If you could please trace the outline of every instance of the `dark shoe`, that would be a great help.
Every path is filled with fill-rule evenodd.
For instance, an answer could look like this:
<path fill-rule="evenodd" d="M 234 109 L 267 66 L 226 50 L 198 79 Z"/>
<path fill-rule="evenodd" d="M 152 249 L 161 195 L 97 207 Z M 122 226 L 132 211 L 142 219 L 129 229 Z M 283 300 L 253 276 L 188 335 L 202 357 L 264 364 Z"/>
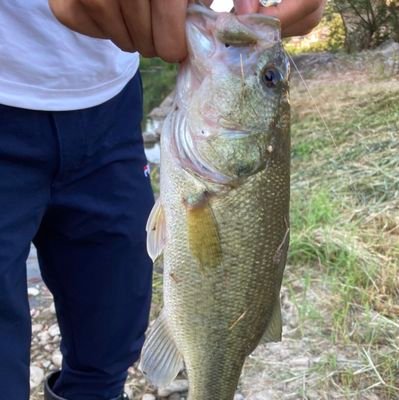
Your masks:
<path fill-rule="evenodd" d="M 52 391 L 52 387 L 53 387 L 60 374 L 60 371 L 57 371 L 50 374 L 45 381 L 44 386 L 44 400 L 68 400 L 64 398 L 57 395 Z M 124 393 L 119 396 L 109 400 L 129 400 L 129 397 L 125 394 L 127 393 Z"/>

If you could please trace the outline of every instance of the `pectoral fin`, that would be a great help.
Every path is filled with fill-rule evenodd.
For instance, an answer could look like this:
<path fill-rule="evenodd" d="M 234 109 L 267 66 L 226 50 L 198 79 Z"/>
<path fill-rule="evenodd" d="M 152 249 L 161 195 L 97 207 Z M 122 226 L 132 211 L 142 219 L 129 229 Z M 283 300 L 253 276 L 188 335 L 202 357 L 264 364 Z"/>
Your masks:
<path fill-rule="evenodd" d="M 154 205 L 147 222 L 146 230 L 147 232 L 147 251 L 149 255 L 154 262 L 161 254 L 165 245 L 166 239 L 166 227 L 164 213 L 162 206 L 159 199 L 158 199 Z"/>
<path fill-rule="evenodd" d="M 187 212 L 187 223 L 189 246 L 193 255 L 200 263 L 201 269 L 205 270 L 206 268 L 218 266 L 222 260 L 222 252 L 217 222 L 209 201 L 209 194 L 205 192 L 188 197 L 185 201 Z"/>
<path fill-rule="evenodd" d="M 142 350 L 141 358 L 139 367 L 148 380 L 153 384 L 159 387 L 166 386 L 174 380 L 183 367 L 183 359 L 177 348 L 167 323 L 164 310 L 155 322 L 146 340 Z"/>

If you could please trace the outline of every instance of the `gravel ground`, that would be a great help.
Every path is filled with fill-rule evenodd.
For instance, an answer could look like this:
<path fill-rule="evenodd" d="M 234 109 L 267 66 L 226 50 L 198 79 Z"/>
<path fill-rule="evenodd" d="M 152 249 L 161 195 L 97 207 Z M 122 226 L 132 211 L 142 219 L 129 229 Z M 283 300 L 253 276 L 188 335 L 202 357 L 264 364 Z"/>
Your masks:
<path fill-rule="evenodd" d="M 33 248 L 28 260 L 28 291 L 31 308 L 32 326 L 31 371 L 31 400 L 43 400 L 43 381 L 45 376 L 51 372 L 60 368 L 62 357 L 59 350 L 60 333 L 56 319 L 55 310 L 52 296 L 40 278 L 35 252 Z M 155 400 L 160 399 L 183 400 L 187 398 L 188 383 L 183 374 L 168 387 L 158 390 L 148 384 L 136 366 L 131 366 L 125 390 L 132 400 Z M 289 358 L 290 364 L 300 368 L 307 366 L 313 361 L 308 357 L 303 356 L 302 344 L 293 339 L 283 344 L 276 344 L 270 348 L 270 353 L 267 358 L 269 362 L 274 363 L 284 362 Z M 234 400 L 242 400 L 246 399 L 261 400 L 275 399 L 280 392 L 278 388 L 265 392 L 252 394 L 249 386 L 254 386 L 258 378 L 252 374 L 252 362 L 250 359 L 247 367 L 248 377 L 243 382 L 244 388 L 247 393 L 245 397 L 238 392 Z M 284 315 L 286 320 L 285 333 L 287 339 L 294 337 L 298 324 L 297 311 L 288 298 L 287 292 L 283 293 L 283 301 Z M 296 358 L 291 357 L 296 353 Z"/>
<path fill-rule="evenodd" d="M 45 376 L 51 372 L 60 368 L 62 359 L 59 349 L 60 339 L 60 333 L 56 318 L 54 305 L 52 296 L 40 278 L 35 250 L 33 248 L 28 259 L 28 294 L 31 307 L 32 327 L 31 368 L 31 378 L 30 382 L 31 388 L 31 400 L 42 400 L 43 396 L 43 381 Z M 147 400 L 164 399 L 179 400 L 184 399 L 188 389 L 188 384 L 187 380 L 181 378 L 177 380 L 169 387 L 158 391 L 147 384 L 141 373 L 134 366 L 129 369 L 129 374 L 125 390 L 132 400 L 140 399 Z"/>
<path fill-rule="evenodd" d="M 30 400 L 43 400 L 43 382 L 45 377 L 51 372 L 60 368 L 62 360 L 61 354 L 59 350 L 60 338 L 60 333 L 56 318 L 54 305 L 52 296 L 40 278 L 35 250 L 33 248 L 28 259 L 28 293 L 31 307 L 32 327 L 31 368 L 31 377 L 30 381 L 31 389 L 31 393 Z M 188 382 L 183 375 L 178 377 L 170 386 L 158 390 L 148 384 L 139 370 L 134 365 L 129 369 L 129 373 L 125 389 L 131 400 L 155 400 L 159 399 L 180 400 L 184 400 L 187 398 Z M 235 400 L 244 400 L 238 393 Z"/>

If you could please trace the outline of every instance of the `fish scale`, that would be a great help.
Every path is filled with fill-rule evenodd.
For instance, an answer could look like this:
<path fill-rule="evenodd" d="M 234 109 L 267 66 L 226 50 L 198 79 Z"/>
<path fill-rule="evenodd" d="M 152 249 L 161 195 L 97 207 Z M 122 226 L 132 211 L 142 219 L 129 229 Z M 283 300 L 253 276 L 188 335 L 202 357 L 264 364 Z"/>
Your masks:
<path fill-rule="evenodd" d="M 164 270 L 164 308 L 143 349 L 141 369 L 153 383 L 162 386 L 175 377 L 184 362 L 189 380 L 189 400 L 232 400 L 234 395 L 245 358 L 252 352 L 264 335 L 267 341 L 281 340 L 281 320 L 279 294 L 288 246 L 289 230 L 289 176 L 290 152 L 288 84 L 289 67 L 277 35 L 280 27 L 274 18 L 247 16 L 238 18 L 230 14 L 218 14 L 199 6 L 190 6 L 187 29 L 190 56 L 179 72 L 174 110 L 165 122 L 161 138 L 161 194 L 154 215 L 163 215 L 162 222 L 149 218 L 149 241 L 153 260 L 163 254 Z M 218 30 L 218 26 L 228 30 L 228 18 L 234 18 L 234 33 Z M 235 46 L 226 46 L 223 40 L 233 36 Z M 236 66 L 237 62 L 244 62 L 245 77 Z M 206 108 L 205 95 L 212 104 Z M 154 245 L 152 241 L 165 238 Z M 222 16 L 224 24 L 217 23 Z M 228 125 L 219 123 L 228 119 Z M 161 342 L 169 345 L 156 346 Z"/>

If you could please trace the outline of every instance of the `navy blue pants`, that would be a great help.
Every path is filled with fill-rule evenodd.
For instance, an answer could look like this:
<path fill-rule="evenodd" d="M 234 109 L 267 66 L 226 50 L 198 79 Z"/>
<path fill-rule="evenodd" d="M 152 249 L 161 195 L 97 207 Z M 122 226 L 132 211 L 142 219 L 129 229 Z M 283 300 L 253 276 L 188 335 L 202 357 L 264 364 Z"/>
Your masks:
<path fill-rule="evenodd" d="M 43 279 L 53 295 L 62 336 L 61 349 L 63 356 L 62 372 L 53 389 L 57 394 L 71 400 L 104 400 L 117 396 L 122 392 L 128 368 L 139 356 L 147 325 L 151 294 L 152 266 L 145 249 L 145 224 L 154 200 L 147 172 L 140 127 L 142 115 L 142 96 L 140 78 L 138 73 L 121 93 L 104 104 L 84 110 L 64 112 L 47 112 L 26 110 L 0 105 L 0 400 L 27 400 L 29 396 L 29 355 L 31 335 L 31 324 L 27 294 L 26 263 L 31 241 L 36 245 Z"/>

